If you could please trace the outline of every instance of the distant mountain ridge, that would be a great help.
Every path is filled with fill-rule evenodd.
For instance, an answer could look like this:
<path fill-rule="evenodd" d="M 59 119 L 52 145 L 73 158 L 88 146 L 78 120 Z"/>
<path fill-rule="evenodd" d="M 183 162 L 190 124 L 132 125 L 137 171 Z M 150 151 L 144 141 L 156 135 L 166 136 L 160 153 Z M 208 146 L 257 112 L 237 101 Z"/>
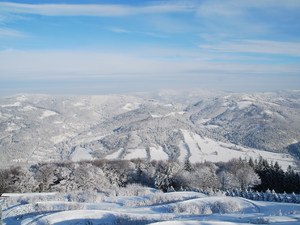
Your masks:
<path fill-rule="evenodd" d="M 164 91 L 150 94 L 86 96 L 59 96 L 22 94 L 14 96 L 0 98 L 0 150 L 2 167 L 19 164 L 53 160 L 78 160 L 98 158 L 119 158 L 130 159 L 134 158 L 157 159 L 176 159 L 182 161 L 188 159 L 193 162 L 209 160 L 214 161 L 225 161 L 235 157 L 249 158 L 262 156 L 272 161 L 278 161 L 285 167 L 293 162 L 291 155 L 295 157 L 299 156 L 300 128 L 300 91 L 287 91 L 268 93 L 238 94 L 219 93 L 201 91 L 179 92 L 173 92 Z"/>

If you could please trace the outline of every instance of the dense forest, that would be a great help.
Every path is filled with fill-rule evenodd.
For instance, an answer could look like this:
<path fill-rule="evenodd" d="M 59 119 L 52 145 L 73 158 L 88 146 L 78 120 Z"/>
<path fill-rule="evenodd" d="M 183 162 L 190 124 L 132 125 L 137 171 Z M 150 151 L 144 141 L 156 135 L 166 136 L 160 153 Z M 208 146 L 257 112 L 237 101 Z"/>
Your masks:
<path fill-rule="evenodd" d="M 276 161 L 274 165 L 261 158 L 259 161 L 237 159 L 233 159 L 226 163 L 222 162 L 216 163 L 208 162 L 191 164 L 188 160 L 183 164 L 176 161 L 148 161 L 140 159 L 128 160 L 105 160 L 101 159 L 97 160 L 76 162 L 42 163 L 36 164 L 29 167 L 14 167 L 0 171 L 0 193 L 7 192 L 48 192 L 57 191 L 61 192 L 93 190 L 98 191 L 112 187 L 125 187 L 129 184 L 137 183 L 142 185 L 156 188 L 163 191 L 176 190 L 187 190 L 205 192 L 220 190 L 222 191 L 239 190 L 248 190 L 250 189 L 258 191 L 274 190 L 279 193 L 287 192 L 288 193 L 300 193 L 300 178 L 299 173 L 293 171 L 290 166 L 287 171 L 283 171 Z"/>

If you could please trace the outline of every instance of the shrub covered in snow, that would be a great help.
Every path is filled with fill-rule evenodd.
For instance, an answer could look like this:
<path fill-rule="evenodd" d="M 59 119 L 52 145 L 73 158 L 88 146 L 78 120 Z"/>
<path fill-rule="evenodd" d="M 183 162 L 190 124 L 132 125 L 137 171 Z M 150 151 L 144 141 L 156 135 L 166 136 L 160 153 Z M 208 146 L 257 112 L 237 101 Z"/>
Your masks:
<path fill-rule="evenodd" d="M 202 194 L 194 192 L 182 192 L 166 193 L 159 192 L 152 194 L 139 199 L 127 200 L 125 203 L 126 206 L 136 207 L 143 206 L 149 206 L 154 205 L 163 204 L 181 201 L 191 199 L 202 197 L 205 195 L 203 194 Z"/>
<path fill-rule="evenodd" d="M 268 218 L 261 217 L 257 217 L 257 218 L 252 219 L 251 218 L 250 223 L 255 224 L 270 224 L 270 222 Z"/>
<path fill-rule="evenodd" d="M 230 213 L 236 213 L 241 212 L 242 208 L 243 208 L 241 204 L 237 199 L 231 198 L 218 198 L 210 197 L 208 201 L 208 199 L 199 199 L 187 201 L 183 202 L 184 203 L 173 204 L 169 206 L 169 211 L 174 213 L 184 213 L 196 215 L 207 215 L 215 213 L 221 213 L 219 214 Z"/>
<path fill-rule="evenodd" d="M 156 192 L 160 192 L 160 191 L 156 189 L 143 186 L 139 184 L 130 184 L 125 187 L 114 187 L 108 190 L 105 191 L 111 196 L 143 196 L 152 194 Z"/>

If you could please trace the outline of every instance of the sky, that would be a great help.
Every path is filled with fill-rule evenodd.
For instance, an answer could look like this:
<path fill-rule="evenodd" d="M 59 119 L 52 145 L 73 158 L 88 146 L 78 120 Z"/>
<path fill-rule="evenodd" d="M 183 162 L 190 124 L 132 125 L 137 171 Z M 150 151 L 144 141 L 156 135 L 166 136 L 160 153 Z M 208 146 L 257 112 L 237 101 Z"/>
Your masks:
<path fill-rule="evenodd" d="M 197 88 L 222 90 L 234 92 L 273 91 L 285 89 L 300 89 L 300 0 L 262 0 L 258 1 L 224 0 L 74 0 L 26 0 L 0 1 L 0 95 L 4 96 L 20 93 L 69 94 L 105 94 L 155 91 L 161 89 L 193 89 Z"/>

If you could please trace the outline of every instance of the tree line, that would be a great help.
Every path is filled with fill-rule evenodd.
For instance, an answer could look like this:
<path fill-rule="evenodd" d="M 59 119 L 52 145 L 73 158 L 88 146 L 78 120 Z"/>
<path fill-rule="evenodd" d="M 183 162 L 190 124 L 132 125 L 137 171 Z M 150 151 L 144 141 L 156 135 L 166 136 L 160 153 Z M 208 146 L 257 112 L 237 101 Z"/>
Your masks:
<path fill-rule="evenodd" d="M 293 176 L 300 176 L 294 172 L 283 172 L 281 168 L 276 164 L 267 166 L 266 161 L 262 159 L 258 161 L 237 159 L 233 159 L 228 162 L 224 162 L 214 163 L 210 162 L 198 163 L 191 163 L 187 160 L 184 164 L 176 161 L 149 161 L 141 159 L 125 160 L 112 160 L 98 159 L 98 160 L 74 162 L 48 162 L 32 165 L 28 167 L 15 167 L 0 170 L 0 193 L 7 192 L 48 192 L 57 191 L 61 192 L 93 190 L 100 191 L 112 187 L 125 187 L 129 184 L 137 183 L 143 185 L 159 189 L 163 191 L 174 190 L 183 190 L 207 192 L 214 190 L 220 190 L 225 191 L 238 189 L 243 190 L 254 189 L 259 191 L 268 189 L 280 192 L 281 189 L 274 188 L 274 179 L 280 179 L 279 175 L 273 177 L 275 170 L 280 174 L 286 174 L 285 183 Z M 290 188 L 291 180 L 283 191 L 299 193 L 300 192 Z"/>
<path fill-rule="evenodd" d="M 290 165 L 285 172 L 277 162 L 269 164 L 267 160 L 261 158 L 258 160 L 254 160 L 250 159 L 248 163 L 254 169 L 255 173 L 257 173 L 261 180 L 260 184 L 254 187 L 255 190 L 260 191 L 274 190 L 278 193 L 285 193 L 283 192 L 292 193 L 300 193 L 300 174 L 294 171 Z"/>
<path fill-rule="evenodd" d="M 268 188 L 265 192 L 260 192 L 252 190 L 239 190 L 235 189 L 235 190 L 226 191 L 225 195 L 226 194 L 228 196 L 237 197 L 241 197 L 246 198 L 251 200 L 266 201 L 279 202 L 296 203 L 300 204 L 300 197 L 299 193 L 297 196 L 294 192 L 291 194 L 287 194 L 286 192 L 282 193 L 276 193 L 275 190 L 270 191 Z"/>

